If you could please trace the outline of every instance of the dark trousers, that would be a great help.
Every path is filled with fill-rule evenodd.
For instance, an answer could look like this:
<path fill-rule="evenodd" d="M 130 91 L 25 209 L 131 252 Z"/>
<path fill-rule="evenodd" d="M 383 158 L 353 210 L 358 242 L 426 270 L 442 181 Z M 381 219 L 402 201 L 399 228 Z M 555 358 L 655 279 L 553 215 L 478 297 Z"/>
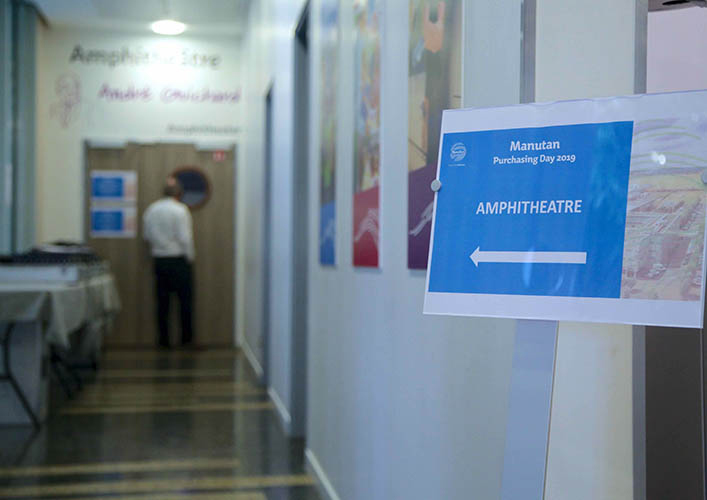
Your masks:
<path fill-rule="evenodd" d="M 175 292 L 179 301 L 181 322 L 182 344 L 189 344 L 193 341 L 192 294 L 192 267 L 189 261 L 183 257 L 155 257 L 154 264 L 156 282 L 157 318 L 159 337 L 158 341 L 161 346 L 169 346 L 169 333 L 168 329 L 170 296 Z"/>

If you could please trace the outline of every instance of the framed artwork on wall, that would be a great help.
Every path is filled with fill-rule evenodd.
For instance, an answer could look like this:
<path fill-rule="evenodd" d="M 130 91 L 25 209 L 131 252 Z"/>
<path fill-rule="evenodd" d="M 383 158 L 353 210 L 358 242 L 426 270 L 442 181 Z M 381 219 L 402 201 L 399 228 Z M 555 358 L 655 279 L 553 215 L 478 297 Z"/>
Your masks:
<path fill-rule="evenodd" d="M 321 39 L 321 59 L 320 64 L 321 86 L 320 97 L 321 101 L 320 116 L 320 190 L 319 207 L 320 211 L 319 240 L 319 261 L 321 265 L 335 266 L 336 210 L 336 169 L 337 107 L 339 28 L 339 0 L 323 0 L 320 13 Z"/>
<path fill-rule="evenodd" d="M 408 267 L 412 269 L 426 269 L 427 265 L 434 197 L 429 185 L 436 175 L 442 110 L 462 107 L 462 64 L 463 8 L 461 0 L 410 0 L 409 7 L 410 17 L 408 107 Z"/>
<path fill-rule="evenodd" d="M 354 128 L 353 261 L 354 266 L 379 267 L 380 231 L 380 144 L 381 47 L 383 12 L 383 0 L 355 0 L 354 5 L 355 41 L 354 46 L 355 84 Z"/>

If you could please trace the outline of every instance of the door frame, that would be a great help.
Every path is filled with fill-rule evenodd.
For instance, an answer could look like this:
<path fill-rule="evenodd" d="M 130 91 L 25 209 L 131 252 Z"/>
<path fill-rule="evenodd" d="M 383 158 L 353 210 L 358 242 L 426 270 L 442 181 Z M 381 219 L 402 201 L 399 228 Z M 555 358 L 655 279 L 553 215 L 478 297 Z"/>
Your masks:
<path fill-rule="evenodd" d="M 226 150 L 233 149 L 233 194 L 234 198 L 233 229 L 233 279 L 232 283 L 233 297 L 233 316 L 232 321 L 231 344 L 234 348 L 238 346 L 237 331 L 237 311 L 238 295 L 237 278 L 238 274 L 237 217 L 238 205 L 237 201 L 238 165 L 238 143 L 234 140 L 192 140 L 184 139 L 164 140 L 164 138 L 120 139 L 114 139 L 92 138 L 88 137 L 81 140 L 81 173 L 82 177 L 81 186 L 81 209 L 80 213 L 82 228 L 81 232 L 82 243 L 88 242 L 90 233 L 87 209 L 89 203 L 90 185 L 88 158 L 87 152 L 89 148 L 104 148 L 125 149 L 130 143 L 139 145 L 160 144 L 176 144 L 193 145 L 197 151 L 208 150 Z M 140 233 L 135 238 L 141 238 Z"/>
<path fill-rule="evenodd" d="M 263 251 L 262 289 L 262 316 L 261 320 L 262 330 L 262 383 L 268 388 L 271 380 L 270 369 L 270 346 L 271 342 L 270 335 L 270 311 L 271 289 L 270 285 L 271 269 L 271 248 L 272 244 L 271 229 L 272 207 L 271 209 L 272 189 L 272 134 L 274 82 L 270 81 L 265 94 L 264 149 L 263 178 L 263 220 L 264 224 L 262 238 Z"/>
<path fill-rule="evenodd" d="M 294 71 L 293 94 L 296 98 L 294 104 L 294 113 L 300 125 L 295 127 L 293 133 L 293 184 L 291 188 L 293 192 L 292 261 L 293 277 L 290 290 L 292 309 L 292 319 L 290 345 L 291 361 L 290 376 L 292 421 L 290 431 L 290 435 L 305 437 L 307 427 L 308 345 L 309 262 L 310 245 L 309 232 L 310 217 L 309 196 L 309 186 L 310 182 L 309 167 L 310 152 L 311 98 L 312 61 L 311 46 L 311 1 L 307 0 L 302 8 L 295 32 L 293 48 Z"/>

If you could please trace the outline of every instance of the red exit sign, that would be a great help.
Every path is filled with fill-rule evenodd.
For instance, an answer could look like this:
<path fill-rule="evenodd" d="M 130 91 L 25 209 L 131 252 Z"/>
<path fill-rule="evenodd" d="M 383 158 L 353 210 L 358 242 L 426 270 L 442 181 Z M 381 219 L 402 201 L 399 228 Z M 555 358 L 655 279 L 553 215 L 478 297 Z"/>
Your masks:
<path fill-rule="evenodd" d="M 213 161 L 220 162 L 221 162 L 225 161 L 226 157 L 226 151 L 218 150 L 220 151 L 213 151 L 212 156 Z"/>

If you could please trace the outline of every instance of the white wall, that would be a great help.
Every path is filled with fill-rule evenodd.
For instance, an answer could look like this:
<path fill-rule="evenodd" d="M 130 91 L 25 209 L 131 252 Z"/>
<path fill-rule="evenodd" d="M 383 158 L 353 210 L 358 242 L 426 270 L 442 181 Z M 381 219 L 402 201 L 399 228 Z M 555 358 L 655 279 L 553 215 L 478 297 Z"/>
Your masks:
<path fill-rule="evenodd" d="M 294 128 L 299 125 L 294 114 L 294 27 L 299 17 L 303 2 L 291 0 L 280 5 L 275 9 L 273 18 L 276 28 L 273 40 L 274 48 L 273 58 L 277 74 L 273 81 L 273 122 L 272 165 L 272 204 L 270 209 L 273 216 L 270 227 L 271 247 L 270 293 L 269 384 L 276 401 L 281 404 L 278 408 L 287 432 L 291 431 L 293 408 L 292 392 L 293 386 L 292 373 L 293 311 L 293 234 L 295 222 L 293 218 L 294 175 Z"/>
<path fill-rule="evenodd" d="M 352 268 L 353 88 L 352 12 L 347 2 L 342 2 L 341 21 L 343 38 L 339 79 L 337 171 L 337 268 L 321 268 L 315 251 L 310 254 L 310 320 L 308 445 L 310 461 L 317 462 L 341 499 L 498 498 L 500 489 L 512 349 L 515 321 L 432 317 L 421 315 L 425 280 L 423 272 L 407 270 L 406 227 L 407 209 L 407 62 L 408 2 L 386 2 L 382 55 L 382 203 L 381 270 Z M 520 19 L 519 1 L 491 8 L 475 5 L 466 9 L 467 32 L 485 43 L 465 47 L 466 86 L 465 102 L 482 105 L 516 103 L 519 95 L 519 34 L 512 24 Z M 312 140 L 310 176 L 310 241 L 317 241 L 319 101 L 312 100 Z M 474 62 L 484 58 L 490 46 L 511 57 L 491 71 L 479 71 Z M 318 59 L 318 26 L 314 21 L 314 61 Z M 313 16 L 317 19 L 319 1 L 313 3 Z M 312 95 L 318 95 L 318 81 L 314 81 Z"/>
<path fill-rule="evenodd" d="M 648 92 L 659 92 L 707 89 L 707 9 L 696 7 L 667 11 L 651 12 L 648 17 L 648 43 L 647 76 Z"/>
<path fill-rule="evenodd" d="M 249 31 L 244 50 L 247 70 L 244 74 L 244 113 L 247 118 L 243 136 L 244 146 L 240 152 L 238 176 L 238 266 L 242 271 L 237 278 L 237 295 L 243 299 L 237 302 L 237 326 L 239 343 L 258 375 L 267 375 L 269 395 L 274 402 L 285 432 L 297 435 L 304 433 L 302 399 L 295 399 L 300 386 L 292 373 L 301 368 L 295 358 L 297 333 L 293 327 L 294 300 L 293 233 L 296 223 L 293 210 L 296 194 L 294 190 L 294 129 L 301 125 L 295 116 L 294 74 L 295 54 L 294 31 L 305 1 L 260 2 L 253 5 L 250 12 Z M 265 219 L 264 201 L 265 183 L 264 167 L 266 159 L 265 131 L 266 95 L 271 88 L 272 97 L 271 192 L 271 225 Z M 267 346 L 264 337 L 264 266 L 269 258 L 269 303 L 267 308 L 269 337 Z M 271 244 L 269 251 L 263 247 L 265 231 L 269 232 Z"/>
<path fill-rule="evenodd" d="M 381 270 L 352 268 L 353 78 L 352 12 L 350 2 L 341 2 L 341 42 L 337 134 L 337 267 L 320 267 L 314 243 L 310 249 L 307 458 L 332 495 L 347 500 L 360 499 L 499 498 L 515 321 L 430 317 L 421 315 L 425 274 L 406 269 L 407 143 L 407 2 L 386 2 L 382 56 L 382 209 Z M 292 127 L 301 125 L 293 114 L 292 65 L 294 25 L 302 3 L 272 0 L 255 5 L 247 43 L 248 73 L 244 76 L 246 128 L 239 187 L 241 266 L 248 268 L 240 280 L 239 333 L 256 366 L 262 359 L 262 224 L 264 101 L 269 81 L 274 83 L 273 207 L 275 214 L 272 262 L 271 357 L 273 372 L 271 388 L 288 410 L 290 333 L 287 280 L 291 273 L 291 219 L 283 208 L 291 206 Z M 628 327 L 561 323 L 553 408 L 547 498 L 625 498 L 632 497 L 631 332 Z M 633 93 L 635 84 L 636 0 L 594 2 L 538 0 L 536 77 L 537 99 L 544 100 Z M 466 2 L 465 16 L 464 89 L 466 106 L 518 103 L 520 92 L 520 1 L 487 8 L 478 2 Z M 318 242 L 319 53 L 318 0 L 312 0 L 311 47 L 310 242 Z"/>
<path fill-rule="evenodd" d="M 546 499 L 567 499 L 570 491 L 572 500 L 617 499 L 633 499 L 632 330 L 629 326 L 584 324 L 560 322 L 547 471 Z M 536 101 L 545 101 L 631 94 L 640 84 L 636 77 L 636 53 L 645 37 L 637 11 L 642 12 L 641 0 L 599 0 L 591 2 L 580 0 L 537 0 L 536 49 Z"/>
<path fill-rule="evenodd" d="M 389 228 L 383 236 L 380 270 L 354 269 L 351 265 L 353 90 L 352 14 L 349 2 L 342 2 L 342 32 L 337 161 L 337 269 L 320 268 L 315 249 L 310 252 L 308 453 L 343 498 L 387 499 L 392 498 L 494 498 L 500 489 L 505 422 L 514 322 L 426 317 L 421 314 L 425 274 L 406 269 L 406 150 L 407 96 L 399 90 L 407 87 L 407 4 L 386 2 L 386 33 L 383 48 L 383 177 L 382 200 L 383 226 Z M 273 0 L 254 5 L 246 48 L 248 71 L 244 76 L 245 114 L 248 118 L 239 172 L 239 267 L 246 270 L 239 278 L 239 335 L 255 366 L 262 362 L 262 223 L 264 104 L 268 83 L 273 82 L 273 207 L 274 212 L 271 287 L 270 390 L 288 410 L 291 386 L 288 278 L 292 275 L 290 231 L 293 223 L 286 207 L 291 206 L 292 142 L 293 127 L 301 125 L 293 115 L 292 64 L 294 26 L 302 3 Z M 318 1 L 312 2 L 312 85 L 310 171 L 310 241 L 317 241 L 318 137 Z M 519 21 L 519 2 L 514 7 L 485 17 L 468 15 L 475 31 L 512 54 L 517 54 L 520 33 L 505 25 L 509 9 Z M 517 81 L 519 60 L 500 66 L 494 74 L 473 73 L 473 84 L 485 90 L 485 104 L 518 102 L 518 84 L 495 85 L 496 80 Z M 480 57 L 481 52 L 467 51 L 467 58 Z"/>
<path fill-rule="evenodd" d="M 294 29 L 302 9 L 304 1 L 259 2 L 251 8 L 250 27 L 245 52 L 248 59 L 244 82 L 245 113 L 248 118 L 239 170 L 238 202 L 239 212 L 238 226 L 239 268 L 244 270 L 238 278 L 237 296 L 244 298 L 237 305 L 239 342 L 258 373 L 262 374 L 265 359 L 263 329 L 263 266 L 266 258 L 270 259 L 269 349 L 268 388 L 286 432 L 299 432 L 300 422 L 293 422 L 293 396 L 294 386 L 292 377 L 294 332 L 292 327 L 293 307 L 292 285 L 293 279 L 293 182 L 294 154 L 293 141 L 294 127 L 298 125 L 294 115 Z M 273 123 L 271 199 L 272 224 L 267 225 L 264 220 L 265 104 L 266 93 L 272 85 Z M 270 231 L 271 247 L 269 257 L 263 247 L 263 230 Z"/>
<path fill-rule="evenodd" d="M 635 38 L 636 6 L 643 0 L 601 0 L 589 2 L 580 0 L 537 0 L 536 51 L 536 101 L 541 102 L 558 100 L 630 94 L 634 94 Z"/>
<path fill-rule="evenodd" d="M 265 97 L 271 81 L 273 62 L 270 58 L 271 50 L 271 39 L 275 29 L 269 22 L 270 16 L 268 2 L 257 2 L 250 8 L 249 33 L 243 48 L 244 67 L 243 82 L 243 113 L 245 117 L 242 138 L 243 147 L 239 149 L 237 175 L 237 268 L 242 271 L 237 275 L 236 308 L 238 342 L 258 373 L 262 375 L 264 358 L 263 347 L 263 266 L 265 257 L 263 248 L 264 214 L 264 175 Z"/>
<path fill-rule="evenodd" d="M 238 142 L 241 122 L 240 73 L 240 47 L 235 39 L 198 39 L 132 35 L 51 27 L 39 35 L 37 115 L 38 123 L 37 186 L 37 240 L 42 241 L 61 239 L 81 240 L 83 228 L 83 173 L 82 156 L 83 140 L 90 139 L 149 141 L 148 140 L 233 143 Z M 117 62 L 112 65 L 95 60 L 69 60 L 77 45 L 81 46 L 87 58 L 90 50 L 122 51 L 125 47 L 135 54 L 139 52 L 156 53 L 163 57 L 174 57 L 173 62 L 156 62 L 133 64 Z M 182 53 L 189 57 L 194 54 L 218 57 L 218 61 L 201 65 L 181 64 Z M 207 89 L 213 97 L 200 102 L 175 100 L 175 90 L 193 93 L 203 98 Z M 131 88 L 142 92 L 137 95 L 128 93 Z M 102 89 L 112 91 L 101 94 Z"/>

